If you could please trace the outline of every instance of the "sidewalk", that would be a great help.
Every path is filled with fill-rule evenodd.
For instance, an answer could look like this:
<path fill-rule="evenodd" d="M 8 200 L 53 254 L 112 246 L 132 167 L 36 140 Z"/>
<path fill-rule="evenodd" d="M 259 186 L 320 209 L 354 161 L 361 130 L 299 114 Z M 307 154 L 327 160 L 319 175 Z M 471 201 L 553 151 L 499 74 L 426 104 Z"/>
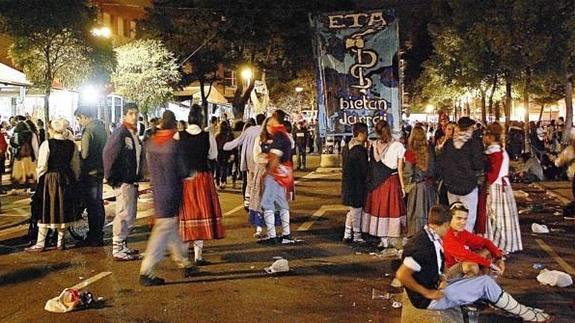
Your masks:
<path fill-rule="evenodd" d="M 542 189 L 546 190 L 549 193 L 555 196 L 564 204 L 566 204 L 573 201 L 572 186 L 570 181 L 545 181 L 541 182 L 533 183 Z"/>

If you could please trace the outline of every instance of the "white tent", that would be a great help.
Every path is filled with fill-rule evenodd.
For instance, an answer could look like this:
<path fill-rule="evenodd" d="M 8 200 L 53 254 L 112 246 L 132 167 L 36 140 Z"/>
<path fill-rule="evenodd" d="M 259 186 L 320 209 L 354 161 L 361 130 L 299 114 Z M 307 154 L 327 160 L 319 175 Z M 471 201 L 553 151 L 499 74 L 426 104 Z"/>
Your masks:
<path fill-rule="evenodd" d="M 193 97 L 194 103 L 200 103 L 201 99 L 200 86 L 186 86 L 182 91 L 178 91 L 174 92 L 174 97 Z M 204 86 L 204 90 L 207 95 L 209 93 L 207 100 L 209 103 L 221 105 L 228 104 L 227 99 L 217 90 L 215 86 L 212 86 L 210 91 L 210 86 Z"/>
<path fill-rule="evenodd" d="M 1 63 L 0 64 L 0 86 L 30 86 L 32 85 L 26 78 L 25 74 L 15 69 Z"/>

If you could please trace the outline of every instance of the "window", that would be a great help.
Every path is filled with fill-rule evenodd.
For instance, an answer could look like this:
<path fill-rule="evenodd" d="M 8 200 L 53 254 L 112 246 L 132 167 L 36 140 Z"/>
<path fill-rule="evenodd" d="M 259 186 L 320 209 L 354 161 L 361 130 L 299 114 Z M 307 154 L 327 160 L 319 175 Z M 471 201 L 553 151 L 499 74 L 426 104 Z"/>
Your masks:
<path fill-rule="evenodd" d="M 224 86 L 229 87 L 236 87 L 236 76 L 234 71 L 229 70 L 225 70 L 224 73 Z"/>

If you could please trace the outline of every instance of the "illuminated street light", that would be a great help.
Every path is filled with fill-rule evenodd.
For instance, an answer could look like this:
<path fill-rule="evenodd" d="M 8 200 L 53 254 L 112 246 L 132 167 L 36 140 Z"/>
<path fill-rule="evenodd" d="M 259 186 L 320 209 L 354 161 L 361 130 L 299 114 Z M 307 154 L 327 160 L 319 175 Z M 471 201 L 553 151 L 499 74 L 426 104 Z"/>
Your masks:
<path fill-rule="evenodd" d="M 253 74 L 251 69 L 246 67 L 241 71 L 241 75 L 242 79 L 248 82 L 252 79 Z"/>
<path fill-rule="evenodd" d="M 92 35 L 97 36 L 95 37 L 110 38 L 112 34 L 112 33 L 110 28 L 105 26 L 101 27 L 97 27 L 92 29 L 91 31 Z"/>
<path fill-rule="evenodd" d="M 434 112 L 434 106 L 430 104 L 428 104 L 425 108 L 426 113 L 430 114 Z"/>
<path fill-rule="evenodd" d="M 304 91 L 303 87 L 296 87 L 295 90 L 297 93 L 303 92 Z"/>
<path fill-rule="evenodd" d="M 98 102 L 99 96 L 100 95 L 99 91 L 95 86 L 91 85 L 88 85 L 81 88 L 81 97 L 83 101 L 89 104 L 94 104 Z"/>

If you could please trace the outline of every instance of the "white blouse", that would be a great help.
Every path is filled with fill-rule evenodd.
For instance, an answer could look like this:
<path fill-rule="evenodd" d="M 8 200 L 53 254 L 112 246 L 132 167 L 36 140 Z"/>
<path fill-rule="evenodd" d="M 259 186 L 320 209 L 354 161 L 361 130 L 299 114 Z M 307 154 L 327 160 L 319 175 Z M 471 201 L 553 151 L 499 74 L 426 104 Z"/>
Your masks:
<path fill-rule="evenodd" d="M 388 144 L 388 145 L 380 143 L 378 140 L 372 143 L 374 150 L 374 156 L 376 161 L 380 161 L 388 167 L 395 170 L 398 166 L 398 160 L 403 159 L 406 150 L 404 146 L 399 142 L 395 141 Z"/>

